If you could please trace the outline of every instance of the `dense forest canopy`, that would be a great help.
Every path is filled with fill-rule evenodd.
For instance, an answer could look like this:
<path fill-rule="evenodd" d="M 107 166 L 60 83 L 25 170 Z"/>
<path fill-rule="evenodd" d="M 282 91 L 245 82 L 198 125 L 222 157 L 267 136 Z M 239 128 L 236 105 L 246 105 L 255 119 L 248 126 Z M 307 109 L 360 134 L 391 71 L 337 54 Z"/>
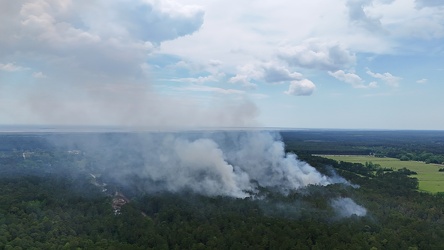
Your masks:
<path fill-rule="evenodd" d="M 350 131 L 334 132 L 330 135 L 309 131 L 281 132 L 286 145 L 284 150 L 298 152 L 298 157 L 311 165 L 321 176 L 342 178 L 347 181 L 332 183 L 328 185 L 309 185 L 284 192 L 277 186 L 259 186 L 255 192 L 244 198 L 198 193 L 186 188 L 180 191 L 140 189 L 148 184 L 143 178 L 133 178 L 124 181 L 115 179 L 111 173 L 100 172 L 104 160 L 95 158 L 102 155 L 83 147 L 82 142 L 92 137 L 88 134 L 1 134 L 0 167 L 0 249 L 150 249 L 362 249 L 438 249 L 444 245 L 444 195 L 418 192 L 418 182 L 409 170 L 389 171 L 373 165 L 339 162 L 312 155 L 323 152 L 327 147 L 319 144 L 319 151 L 314 150 L 318 140 L 327 141 L 329 145 L 337 144 L 334 152 L 354 152 L 357 148 L 352 143 Z M 100 134 L 97 138 L 102 138 L 113 146 L 104 150 L 118 155 L 121 161 L 116 164 L 123 167 L 129 157 L 136 158 L 140 152 L 134 151 L 128 156 L 123 155 L 116 143 L 131 135 Z M 442 154 L 434 144 L 439 143 L 440 133 L 433 139 L 427 132 L 424 140 L 415 135 L 407 139 L 414 145 L 424 145 L 420 149 L 435 154 Z M 384 147 L 389 144 L 388 134 L 371 132 L 366 144 L 365 136 L 360 136 L 359 147 Z M 409 152 L 410 144 L 393 140 L 389 146 Z M 310 146 L 308 150 L 302 150 L 303 140 Z M 117 199 L 125 199 L 117 208 Z M 378 145 L 377 138 L 385 138 Z"/>
<path fill-rule="evenodd" d="M 301 153 L 320 154 L 338 154 L 343 155 L 347 154 L 354 155 L 366 155 L 370 154 L 381 157 L 392 157 L 404 160 L 410 160 L 423 161 L 427 163 L 438 163 L 440 164 L 444 162 L 444 131 L 393 131 L 389 130 L 373 131 L 354 130 L 350 131 L 344 130 L 296 130 L 292 131 L 280 131 L 288 150 L 293 150 Z"/>

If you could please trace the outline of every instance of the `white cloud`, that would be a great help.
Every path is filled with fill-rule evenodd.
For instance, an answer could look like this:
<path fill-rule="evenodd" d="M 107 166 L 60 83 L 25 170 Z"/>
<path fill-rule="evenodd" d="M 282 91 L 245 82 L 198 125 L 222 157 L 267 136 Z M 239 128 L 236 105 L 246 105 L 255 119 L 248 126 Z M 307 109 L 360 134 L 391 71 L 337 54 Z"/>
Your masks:
<path fill-rule="evenodd" d="M 155 65 L 160 71 L 165 70 L 168 72 L 166 77 L 162 80 L 168 81 L 188 83 L 199 84 L 216 84 L 220 83 L 223 84 L 230 81 L 223 67 L 224 63 L 218 60 L 208 60 L 207 62 L 201 63 L 186 60 L 182 60 L 177 58 L 171 58 L 167 55 L 157 54 L 160 59 L 159 61 L 164 63 L 164 65 Z M 232 83 L 237 83 L 247 89 L 255 89 L 256 85 L 251 83 L 246 79 L 244 83 L 240 78 L 236 82 L 234 79 Z M 157 55 L 154 52 L 153 55 Z"/>
<path fill-rule="evenodd" d="M 39 61 L 42 67 L 50 68 L 54 71 L 51 75 L 65 78 L 76 79 L 80 82 L 99 81 L 120 81 L 139 78 L 143 72 L 139 66 L 145 62 L 149 53 L 153 51 L 160 42 L 191 34 L 199 29 L 203 22 L 204 11 L 199 7 L 192 5 L 185 5 L 172 1 L 147 1 L 143 0 L 129 1 L 119 0 L 110 2 L 101 0 L 90 2 L 47 0 L 40 0 L 36 1 L 26 0 L 14 5 L 8 1 L 0 3 L 0 9 L 5 9 L 13 13 L 4 13 L 8 18 L 1 18 L 0 27 L 2 34 L 0 38 L 0 55 L 7 56 L 17 62 L 32 60 Z"/>
<path fill-rule="evenodd" d="M 308 96 L 312 95 L 316 87 L 314 83 L 307 79 L 303 79 L 303 80 L 296 81 L 292 81 L 289 86 L 289 89 L 283 93 L 290 95 L 299 96 Z"/>
<path fill-rule="evenodd" d="M 47 78 L 47 77 L 44 73 L 40 72 L 35 72 L 31 75 L 35 78 L 42 79 Z"/>
<path fill-rule="evenodd" d="M 420 84 L 426 84 L 428 81 L 429 80 L 424 78 L 416 81 L 416 82 Z"/>
<path fill-rule="evenodd" d="M 245 64 L 254 59 L 264 61 L 270 60 L 279 44 L 286 41 L 298 43 L 308 37 L 313 35 L 314 30 L 328 31 L 332 31 L 332 27 L 336 27 L 346 19 L 336 13 L 341 13 L 343 7 L 339 4 L 322 0 L 285 1 L 279 4 L 272 1 L 261 1 L 253 4 L 231 0 L 221 1 L 188 0 L 184 2 L 201 4 L 205 10 L 205 25 L 195 34 L 172 41 L 167 42 L 162 45 L 164 52 L 176 54 L 199 61 L 204 61 L 209 58 L 220 60 L 234 68 L 239 65 Z M 319 8 L 320 4 L 327 8 Z"/>
<path fill-rule="evenodd" d="M 410 20 L 398 31 L 400 36 L 413 38 L 427 40 L 444 37 L 444 26 L 443 24 L 444 20 L 443 16 L 430 16 L 428 17 L 419 17 L 413 20 Z"/>
<path fill-rule="evenodd" d="M 90 124 L 138 125 L 147 126 L 238 126 L 255 124 L 256 108 L 254 103 L 241 100 L 242 90 L 210 88 L 198 90 L 210 93 L 218 93 L 235 96 L 230 100 L 201 102 L 193 96 L 170 96 L 154 92 L 152 81 L 157 80 L 151 72 L 156 64 L 149 60 L 149 54 L 158 49 L 159 43 L 194 33 L 203 25 L 204 10 L 196 6 L 183 4 L 179 1 L 118 0 L 114 1 L 25 0 L 21 1 L 0 1 L 0 58 L 5 61 L 1 70 L 18 70 L 24 68 L 17 65 L 26 65 L 31 75 L 40 79 L 38 84 L 19 89 L 12 85 L 13 81 L 4 82 L 0 79 L 2 90 L 0 98 L 2 104 L 9 103 L 8 106 L 0 105 L 0 113 L 6 113 L 10 123 Z M 218 72 L 222 62 L 216 60 L 207 60 L 208 64 L 207 70 Z M 168 77 L 175 78 L 187 77 L 176 73 Z M 211 79 L 198 78 L 188 80 L 197 82 Z M 200 72 L 192 76 L 206 75 Z M 11 102 L 15 108 L 10 112 Z M 35 69 L 30 65 L 39 65 Z M 4 122 L 5 114 L 0 119 Z M 11 84 L 6 88 L 2 88 L 7 84 Z"/>
<path fill-rule="evenodd" d="M 234 76 L 230 78 L 229 82 L 232 83 L 240 83 L 244 85 L 246 84 L 250 84 L 252 80 L 256 80 L 261 78 L 262 76 L 262 72 L 258 65 L 254 63 L 248 63 L 238 68 L 238 73 Z"/>
<path fill-rule="evenodd" d="M 326 70 L 335 70 L 349 66 L 355 63 L 356 56 L 348 50 L 336 42 L 323 42 L 317 39 L 310 39 L 299 45 L 295 46 L 288 46 L 280 48 L 279 53 L 279 57 L 286 61 L 291 65 L 307 68 Z"/>
<path fill-rule="evenodd" d="M 257 84 L 252 82 L 255 78 L 256 79 L 260 78 L 260 73 L 250 64 L 246 64 L 248 65 L 245 65 L 238 70 L 241 71 L 234 76 L 229 79 L 228 82 L 234 84 L 238 84 L 247 89 L 255 89 L 257 88 Z"/>
<path fill-rule="evenodd" d="M 424 33 L 426 39 L 439 37 L 442 32 L 440 27 L 443 23 L 443 13 L 436 10 L 430 11 L 420 11 L 415 8 L 413 0 L 353 0 L 333 1 L 317 0 L 285 1 L 280 4 L 269 1 L 260 1 L 253 6 L 246 3 L 239 3 L 232 0 L 220 1 L 188 0 L 187 2 L 199 3 L 206 10 L 205 24 L 199 32 L 173 41 L 165 42 L 162 47 L 163 52 L 171 53 L 202 62 L 210 58 L 220 60 L 233 69 L 255 60 L 266 61 L 274 59 L 276 49 L 281 48 L 283 54 L 288 56 L 292 47 L 299 47 L 301 43 L 315 37 L 319 41 L 335 42 L 348 52 L 349 56 L 356 57 L 356 53 L 360 52 L 381 54 L 397 52 L 401 48 L 409 47 L 411 41 L 400 40 L 408 37 L 421 38 L 419 33 Z M 316 59 L 311 59 L 304 63 L 304 57 L 295 60 L 293 65 L 310 68 L 315 65 L 319 68 L 333 71 L 349 68 L 350 64 L 346 66 L 336 66 L 330 63 L 316 64 L 309 61 L 317 62 L 321 60 L 319 52 L 314 52 Z M 308 58 L 310 53 L 303 53 Z M 236 6 L 235 10 L 230 6 Z"/>
<path fill-rule="evenodd" d="M 348 8 L 349 13 L 349 17 L 352 22 L 363 27 L 368 30 L 373 31 L 380 31 L 382 28 L 381 22 L 379 18 L 370 16 L 365 10 L 366 5 L 367 6 L 372 5 L 373 0 L 347 0 L 346 4 Z"/>
<path fill-rule="evenodd" d="M 145 1 L 140 1 L 135 4 L 128 4 L 132 2 L 122 1 L 116 7 L 120 15 L 126 18 L 130 17 L 130 24 L 125 26 L 132 35 L 136 35 L 140 39 L 157 43 L 168 40 L 174 39 L 178 37 L 190 34 L 198 30 L 203 23 L 204 12 L 201 7 L 194 5 L 183 5 L 178 2 L 169 0 L 149 0 Z"/>
<path fill-rule="evenodd" d="M 227 89 L 216 87 L 205 86 L 199 85 L 198 85 L 187 86 L 189 87 L 178 88 L 181 90 L 193 91 L 204 92 L 212 92 L 220 94 L 235 94 L 240 95 L 245 94 L 245 91 L 233 89 Z"/>
<path fill-rule="evenodd" d="M 225 75 L 222 73 L 218 74 L 212 75 L 193 77 L 179 78 L 170 79 L 168 80 L 179 82 L 184 82 L 202 84 L 214 82 L 219 82 Z"/>
<path fill-rule="evenodd" d="M 273 62 L 269 62 L 262 65 L 263 74 L 263 78 L 266 82 L 271 83 L 277 83 L 289 81 L 302 79 L 302 74 L 297 72 L 292 72 L 286 67 Z"/>
<path fill-rule="evenodd" d="M 296 80 L 302 79 L 302 74 L 297 72 L 293 72 L 285 66 L 275 61 L 271 61 L 264 63 L 249 63 L 242 66 L 238 68 L 238 73 L 234 76 L 229 79 L 229 83 L 235 83 L 240 84 L 245 87 L 256 87 L 256 81 L 262 82 L 273 83 L 281 83 Z"/>
<path fill-rule="evenodd" d="M 378 83 L 374 81 L 373 81 L 369 83 L 368 87 L 371 88 L 377 88 L 378 87 Z"/>
<path fill-rule="evenodd" d="M 210 66 L 214 67 L 218 67 L 222 65 L 223 63 L 222 61 L 216 60 L 210 60 L 209 63 Z"/>
<path fill-rule="evenodd" d="M 375 78 L 380 79 L 386 83 L 388 85 L 392 87 L 396 87 L 399 86 L 399 83 L 402 78 L 400 77 L 394 76 L 391 74 L 387 72 L 382 74 L 380 73 L 375 73 L 369 70 L 367 70 L 367 74 Z"/>
<path fill-rule="evenodd" d="M 0 63 L 0 70 L 2 71 L 13 72 L 18 71 L 27 70 L 28 68 L 17 65 L 13 63 L 8 63 L 4 64 Z"/>
<path fill-rule="evenodd" d="M 357 74 L 351 73 L 347 73 L 342 70 L 340 70 L 333 72 L 329 71 L 328 73 L 332 76 L 341 81 L 348 83 L 354 87 L 355 88 L 373 88 L 377 87 L 377 83 L 372 81 L 369 85 L 365 85 L 365 81 L 359 76 Z"/>
<path fill-rule="evenodd" d="M 385 41 L 392 40 L 392 50 L 396 49 L 398 51 L 405 46 L 415 46 L 411 39 L 427 40 L 441 38 L 444 36 L 444 8 L 436 7 L 426 8 L 418 7 L 418 2 L 411 1 L 394 1 L 388 4 L 379 4 L 379 1 L 374 0 L 373 5 L 368 5 L 366 11 L 374 16 L 378 17 L 384 30 L 387 31 L 379 37 L 383 36 Z M 414 49 L 424 49 L 423 44 Z M 432 1 L 423 1 L 428 3 L 432 3 Z M 411 51 L 412 47 L 406 47 Z"/>
<path fill-rule="evenodd" d="M 329 74 L 339 80 L 349 83 L 354 86 L 362 86 L 364 82 L 361 77 L 353 73 L 346 73 L 342 70 L 339 70 L 335 72 L 331 72 L 330 70 Z"/>
<path fill-rule="evenodd" d="M 140 104 L 147 109 L 169 106 L 181 106 L 181 101 L 166 102 L 160 97 L 151 102 L 156 90 L 160 90 L 164 94 L 178 95 L 171 86 L 203 85 L 208 83 L 209 88 L 179 93 L 208 100 L 213 93 L 226 93 L 222 99 L 239 96 L 238 91 L 245 91 L 247 96 L 253 95 L 246 89 L 255 89 L 260 93 L 267 93 L 271 97 L 284 86 L 272 86 L 276 84 L 289 84 L 286 94 L 311 95 L 315 89 L 315 84 L 303 84 L 306 77 L 316 82 L 325 80 L 325 72 L 355 88 L 369 88 L 386 83 L 397 87 L 401 78 L 384 72 L 393 72 L 389 67 L 381 73 L 357 74 L 370 65 L 375 65 L 386 59 L 385 65 L 396 68 L 398 56 L 407 52 L 415 65 L 430 55 L 430 68 L 436 68 L 437 56 L 443 51 L 439 38 L 444 37 L 444 14 L 441 1 L 425 0 L 349 0 L 336 1 L 314 0 L 256 1 L 253 5 L 249 1 L 221 0 L 122 0 L 108 1 L 104 0 L 84 1 L 62 0 L 22 0 L 17 1 L 0 1 L 0 43 L 1 73 L 25 70 L 19 74 L 28 76 L 20 80 L 30 80 L 31 76 L 39 78 L 35 88 L 45 88 L 45 94 L 54 96 L 54 102 L 42 108 L 63 107 L 73 107 L 85 99 L 94 99 L 99 95 L 100 102 L 90 102 L 78 109 L 79 114 L 85 109 L 97 110 L 91 117 L 104 113 L 108 107 L 119 109 L 116 103 L 123 107 L 129 106 L 122 116 L 131 116 L 132 110 L 139 109 L 135 116 L 148 117 L 136 104 L 138 98 L 142 100 Z M 12 84 L 17 78 L 11 74 L 1 82 L 2 92 L 0 98 L 21 96 L 21 101 L 25 103 L 27 95 L 36 91 L 33 84 L 26 84 L 30 89 L 18 89 Z M 123 94 L 119 102 L 114 101 L 117 97 L 108 93 L 120 92 L 119 84 L 123 86 L 144 86 L 143 91 L 132 88 L 133 94 Z M 156 113 L 154 120 L 162 121 L 163 117 L 173 117 L 178 114 L 165 107 L 166 116 Z M 125 121 L 129 119 L 119 117 L 113 118 L 110 111 L 108 121 Z M 35 111 L 16 115 L 26 118 Z M 337 85 L 329 85 L 319 91 L 329 90 Z M 371 63 L 363 57 L 374 57 L 375 61 Z M 411 75 L 414 81 L 424 77 Z M 200 99 L 192 108 L 201 106 Z M 50 88 L 59 85 L 59 92 Z M 166 82 L 171 83 L 169 87 L 162 88 Z M 239 85 L 223 85 L 230 82 Z M 268 104 L 258 103 L 262 108 Z M 422 57 L 416 58 L 419 50 Z M 137 97 L 145 93 L 148 97 Z M 55 112 L 63 116 L 64 112 Z"/>

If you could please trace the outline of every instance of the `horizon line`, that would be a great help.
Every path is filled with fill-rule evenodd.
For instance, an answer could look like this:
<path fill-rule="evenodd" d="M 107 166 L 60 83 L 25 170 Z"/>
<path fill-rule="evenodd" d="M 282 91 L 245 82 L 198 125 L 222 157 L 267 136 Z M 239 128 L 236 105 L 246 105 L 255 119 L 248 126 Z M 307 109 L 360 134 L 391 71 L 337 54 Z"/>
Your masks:
<path fill-rule="evenodd" d="M 307 128 L 285 127 L 261 127 L 257 126 L 253 127 L 244 126 L 232 127 L 202 127 L 174 126 L 165 127 L 133 126 L 101 125 L 51 125 L 47 124 L 43 125 L 39 124 L 29 124 L 23 125 L 0 124 L 0 133 L 46 133 L 81 132 L 129 132 L 187 132 L 210 131 L 305 131 L 315 130 L 320 131 L 397 131 L 444 131 L 444 129 L 423 129 L 401 128 L 397 129 L 381 128 Z"/>

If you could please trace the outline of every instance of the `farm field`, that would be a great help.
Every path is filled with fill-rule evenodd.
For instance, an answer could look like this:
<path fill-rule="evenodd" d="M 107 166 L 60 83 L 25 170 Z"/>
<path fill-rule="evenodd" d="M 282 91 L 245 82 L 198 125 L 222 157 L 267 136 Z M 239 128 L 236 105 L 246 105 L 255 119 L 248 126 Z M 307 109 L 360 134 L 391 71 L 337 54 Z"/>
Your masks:
<path fill-rule="evenodd" d="M 392 168 L 396 170 L 405 167 L 410 170 L 417 172 L 417 175 L 412 176 L 418 178 L 419 182 L 419 190 L 434 193 L 440 192 L 444 192 L 444 172 L 439 172 L 438 170 L 444 167 L 443 165 L 430 164 L 426 164 L 422 162 L 412 161 L 401 161 L 395 158 L 381 158 L 365 155 L 367 156 L 345 155 L 321 155 L 323 157 L 340 161 L 365 164 L 366 162 L 370 162 L 381 165 L 381 167 Z"/>

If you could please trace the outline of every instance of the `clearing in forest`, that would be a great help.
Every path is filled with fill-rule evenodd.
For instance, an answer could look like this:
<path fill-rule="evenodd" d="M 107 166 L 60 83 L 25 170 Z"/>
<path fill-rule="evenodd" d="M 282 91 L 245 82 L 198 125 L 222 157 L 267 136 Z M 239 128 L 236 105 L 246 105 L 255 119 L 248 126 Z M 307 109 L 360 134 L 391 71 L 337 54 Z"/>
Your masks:
<path fill-rule="evenodd" d="M 417 175 L 412 175 L 412 177 L 418 178 L 419 184 L 419 190 L 434 193 L 440 192 L 444 192 L 444 172 L 439 172 L 439 169 L 444 167 L 443 165 L 433 164 L 425 164 L 424 162 L 412 161 L 401 161 L 395 158 L 381 158 L 367 155 L 363 156 L 349 155 L 321 155 L 323 157 L 340 161 L 365 164 L 367 162 L 371 162 L 374 164 L 378 164 L 384 168 L 392 168 L 395 170 L 400 169 L 404 167 L 412 171 L 417 172 Z"/>

